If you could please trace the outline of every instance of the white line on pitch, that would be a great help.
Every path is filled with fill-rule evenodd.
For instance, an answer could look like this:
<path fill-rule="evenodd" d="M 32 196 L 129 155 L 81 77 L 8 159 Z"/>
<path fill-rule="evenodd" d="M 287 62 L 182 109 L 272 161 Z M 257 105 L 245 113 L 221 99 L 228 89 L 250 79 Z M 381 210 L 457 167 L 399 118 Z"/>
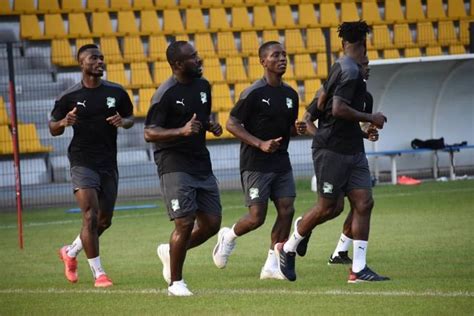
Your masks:
<path fill-rule="evenodd" d="M 277 290 L 263 289 L 215 289 L 213 290 L 205 289 L 194 291 L 198 295 L 279 295 L 301 295 L 324 296 L 376 296 L 393 297 L 474 297 L 474 292 L 464 291 L 447 292 L 427 290 L 418 292 L 414 291 L 358 291 L 336 290 L 289 290 L 281 289 Z M 103 294 L 112 295 L 116 294 L 123 295 L 137 295 L 160 294 L 166 294 L 168 290 L 162 289 L 137 289 L 133 290 L 115 289 L 70 289 L 59 289 L 55 288 L 41 289 L 0 289 L 0 294 Z"/>

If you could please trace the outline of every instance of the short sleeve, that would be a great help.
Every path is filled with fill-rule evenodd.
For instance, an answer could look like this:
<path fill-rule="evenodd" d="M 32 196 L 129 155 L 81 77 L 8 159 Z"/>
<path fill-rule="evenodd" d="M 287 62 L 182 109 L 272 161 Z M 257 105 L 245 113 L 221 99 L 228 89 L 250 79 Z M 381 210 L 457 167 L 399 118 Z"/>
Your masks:
<path fill-rule="evenodd" d="M 252 103 L 252 95 L 254 94 L 249 94 L 244 98 L 240 98 L 239 100 L 233 108 L 230 113 L 230 115 L 236 118 L 241 122 L 245 124 L 245 123 L 248 119 L 252 113 L 252 108 L 253 110 Z"/>
<path fill-rule="evenodd" d="M 68 104 L 67 100 L 67 96 L 64 96 L 59 99 L 55 101 L 55 104 L 53 109 L 51 113 L 51 121 L 55 121 L 56 122 L 62 120 L 67 114 L 70 111 L 74 108 L 74 103 Z"/>
<path fill-rule="evenodd" d="M 356 68 L 350 68 L 341 72 L 340 80 L 335 89 L 334 94 L 335 97 L 339 97 L 341 99 L 346 103 L 350 105 L 354 97 L 355 92 L 357 88 L 358 82 L 359 70 Z"/>
<path fill-rule="evenodd" d="M 119 105 L 118 103 L 118 108 L 117 110 L 121 117 L 129 117 L 133 115 L 133 104 L 128 94 L 125 90 L 121 90 L 121 97 Z"/>

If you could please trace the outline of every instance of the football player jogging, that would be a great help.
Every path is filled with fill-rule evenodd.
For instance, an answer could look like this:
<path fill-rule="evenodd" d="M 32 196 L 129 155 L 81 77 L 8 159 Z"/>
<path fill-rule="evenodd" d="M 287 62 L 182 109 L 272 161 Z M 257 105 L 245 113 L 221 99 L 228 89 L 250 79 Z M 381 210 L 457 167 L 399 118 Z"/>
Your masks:
<path fill-rule="evenodd" d="M 348 256 L 348 251 L 353 241 L 351 229 L 353 211 L 352 207 L 343 225 L 343 232 L 342 232 L 337 245 L 333 253 L 329 258 L 328 265 L 345 264 L 352 264 L 352 259 Z M 314 100 L 311 102 L 303 116 L 303 120 L 307 125 L 307 132 L 314 137 L 317 131 L 317 127 L 315 126 L 314 122 L 324 115 L 324 107 L 327 95 L 324 91 L 324 85 L 318 92 Z M 378 130 L 368 123 L 361 123 L 362 130 L 364 133 L 364 137 L 373 142 L 378 141 Z M 364 102 L 363 112 L 372 113 L 373 105 L 373 97 L 367 90 Z M 367 56 L 364 55 L 361 64 L 364 75 L 364 80 L 368 80 L 370 69 L 368 65 L 369 63 Z M 338 205 L 337 210 L 334 214 L 334 218 L 340 215 L 344 208 L 344 195 L 341 195 L 338 200 Z M 297 249 L 297 254 L 304 256 L 306 252 L 301 247 L 309 240 L 310 234 L 306 237 L 306 242 L 304 243 L 300 243 Z M 300 218 L 296 220 L 298 222 Z"/>
<path fill-rule="evenodd" d="M 146 118 L 144 136 L 146 141 L 154 143 L 154 157 L 157 165 L 163 199 L 167 207 L 169 217 L 175 225 L 168 244 L 160 244 L 157 249 L 157 253 L 163 265 L 163 276 L 168 285 L 168 295 L 173 296 L 193 296 L 183 279 L 183 267 L 187 251 L 203 243 L 219 231 L 221 220 L 221 205 L 217 181 L 213 174 L 205 137 L 207 131 L 217 136 L 222 135 L 222 127 L 218 123 L 210 121 L 211 107 L 211 88 L 209 82 L 202 77 L 202 61 L 194 47 L 185 41 L 177 41 L 170 44 L 165 52 L 172 71 L 172 76 L 161 85 L 151 99 L 151 105 Z"/>
<path fill-rule="evenodd" d="M 259 49 L 260 62 L 264 70 L 264 76 L 242 92 L 239 100 L 231 111 L 226 127 L 234 135 L 241 140 L 240 159 L 241 180 L 248 212 L 230 228 L 224 227 L 219 231 L 217 244 L 214 249 L 213 256 L 214 262 L 218 268 L 224 268 L 236 243 L 236 239 L 258 228 L 265 222 L 268 206 L 268 200 L 271 199 L 276 207 L 277 217 L 272 229 L 270 247 L 267 258 L 260 275 L 260 279 L 285 279 L 278 269 L 277 258 L 273 252 L 274 245 L 287 239 L 291 230 L 291 225 L 294 213 L 295 185 L 287 147 L 291 136 L 306 134 L 306 125 L 298 120 L 298 93 L 281 80 L 288 64 L 286 52 L 281 44 L 275 41 L 271 41 L 263 44 Z"/>
<path fill-rule="evenodd" d="M 363 72 L 357 62 L 366 54 L 366 38 L 369 28 L 363 20 L 358 22 L 343 22 L 338 29 L 339 37 L 341 37 L 344 54 L 331 68 L 326 89 L 327 95 L 326 108 L 330 106 L 329 116 L 321 118 L 318 131 L 314 137 L 313 148 L 313 160 L 318 182 L 318 191 L 319 197 L 315 206 L 305 213 L 287 242 L 275 244 L 275 250 L 279 258 L 279 269 L 286 278 L 291 281 L 296 280 L 295 265 L 295 256 L 298 246 L 301 242 L 306 243 L 308 234 L 317 226 L 333 218 L 339 212 L 338 201 L 342 194 L 346 194 L 353 210 L 351 227 L 353 238 L 354 256 L 348 282 L 353 283 L 365 281 L 383 281 L 389 278 L 377 274 L 366 265 L 366 257 L 370 225 L 370 216 L 374 204 L 372 196 L 370 176 L 367 159 L 365 155 L 363 140 L 364 135 L 358 122 L 369 122 L 378 128 L 382 128 L 386 120 L 385 116 L 379 112 L 371 114 L 363 112 L 366 89 Z"/>
<path fill-rule="evenodd" d="M 76 54 L 82 73 L 82 80 L 62 93 L 56 100 L 49 124 L 50 133 L 54 136 L 62 135 L 67 127 L 72 126 L 74 134 L 68 149 L 68 155 L 74 194 L 82 213 L 82 225 L 81 232 L 71 244 L 63 247 L 59 250 L 59 255 L 65 266 L 65 275 L 68 281 L 75 283 L 78 279 L 76 257 L 83 248 L 95 279 L 95 287 L 108 287 L 114 285 L 103 269 L 99 252 L 99 238 L 111 225 L 118 187 L 117 154 L 117 128 L 123 128 L 127 129 L 133 126 L 133 105 L 126 91 L 120 85 L 101 79 L 105 69 L 104 56 L 95 44 L 89 44 L 81 47 Z"/>

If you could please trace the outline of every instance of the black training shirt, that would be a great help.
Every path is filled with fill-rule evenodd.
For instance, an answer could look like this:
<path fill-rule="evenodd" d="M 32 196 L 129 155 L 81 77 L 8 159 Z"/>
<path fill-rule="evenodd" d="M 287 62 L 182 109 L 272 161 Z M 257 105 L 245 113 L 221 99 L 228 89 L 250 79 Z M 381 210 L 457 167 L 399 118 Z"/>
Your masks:
<path fill-rule="evenodd" d="M 361 68 L 352 58 L 345 56 L 338 59 L 331 68 L 328 79 L 323 86 L 327 94 L 327 100 L 324 109 L 324 115 L 319 119 L 318 130 L 313 140 L 313 148 L 325 148 L 343 154 L 355 154 L 360 152 L 364 152 L 363 134 L 360 128 L 359 122 L 355 122 L 332 117 L 332 104 L 334 98 L 339 98 L 349 106 L 355 110 L 362 112 L 364 109 L 364 103 L 366 95 L 366 85 L 363 79 Z"/>
<path fill-rule="evenodd" d="M 151 100 L 151 106 L 148 112 L 145 123 L 145 128 L 161 127 L 167 129 L 171 129 L 183 127 L 192 117 L 195 112 L 203 127 L 199 133 L 186 137 L 180 137 L 176 139 L 168 141 L 159 141 L 154 144 L 154 155 L 155 161 L 158 167 L 158 172 L 160 176 L 166 173 L 175 172 L 185 172 L 191 174 L 201 175 L 206 175 L 212 172 L 209 152 L 206 147 L 205 133 L 209 125 L 209 118 L 211 111 L 211 94 L 209 82 L 203 78 L 195 79 L 188 84 L 179 83 L 174 77 L 171 77 L 158 88 Z"/>
<path fill-rule="evenodd" d="M 231 111 L 230 115 L 238 119 L 249 133 L 258 138 L 264 140 L 268 140 L 282 137 L 279 149 L 273 153 L 266 153 L 257 148 L 242 142 L 240 152 L 240 168 L 241 172 L 245 171 L 278 172 L 291 170 L 291 166 L 287 149 L 288 147 L 291 132 L 291 128 L 294 124 L 298 116 L 298 110 L 299 104 L 297 92 L 288 85 L 284 83 L 278 87 L 272 87 L 262 78 L 243 91 L 238 102 Z"/>
<path fill-rule="evenodd" d="M 72 109 L 77 108 L 77 123 L 72 126 L 74 133 L 68 149 L 68 156 L 71 166 L 82 166 L 91 168 L 96 170 L 101 169 L 106 169 L 108 170 L 117 168 L 117 146 L 116 142 L 117 138 L 117 128 L 106 121 L 106 118 L 114 115 L 118 112 L 122 117 L 129 117 L 133 115 L 133 106 L 128 94 L 120 85 L 102 79 L 100 86 L 93 88 L 87 88 L 82 85 L 82 82 L 76 84 L 64 91 L 56 100 L 51 116 L 51 121 L 61 121 Z"/>

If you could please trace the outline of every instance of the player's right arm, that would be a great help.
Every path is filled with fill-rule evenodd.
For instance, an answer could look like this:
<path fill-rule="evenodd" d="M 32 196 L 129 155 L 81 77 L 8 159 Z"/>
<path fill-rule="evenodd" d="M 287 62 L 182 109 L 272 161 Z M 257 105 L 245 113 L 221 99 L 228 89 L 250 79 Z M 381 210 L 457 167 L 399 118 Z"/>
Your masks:
<path fill-rule="evenodd" d="M 48 125 L 49 125 L 49 129 L 52 136 L 58 136 L 63 134 L 66 127 L 74 125 L 77 121 L 77 108 L 75 107 L 70 111 L 69 111 L 63 119 L 57 120 L 54 116 L 54 111 L 52 117 Z"/>
<path fill-rule="evenodd" d="M 196 134 L 201 130 L 202 126 L 201 122 L 196 118 L 195 112 L 192 117 L 183 127 L 177 128 L 164 128 L 160 126 L 154 125 L 145 125 L 144 137 L 146 142 L 169 141 L 173 140 L 180 137 L 187 137 Z"/>

